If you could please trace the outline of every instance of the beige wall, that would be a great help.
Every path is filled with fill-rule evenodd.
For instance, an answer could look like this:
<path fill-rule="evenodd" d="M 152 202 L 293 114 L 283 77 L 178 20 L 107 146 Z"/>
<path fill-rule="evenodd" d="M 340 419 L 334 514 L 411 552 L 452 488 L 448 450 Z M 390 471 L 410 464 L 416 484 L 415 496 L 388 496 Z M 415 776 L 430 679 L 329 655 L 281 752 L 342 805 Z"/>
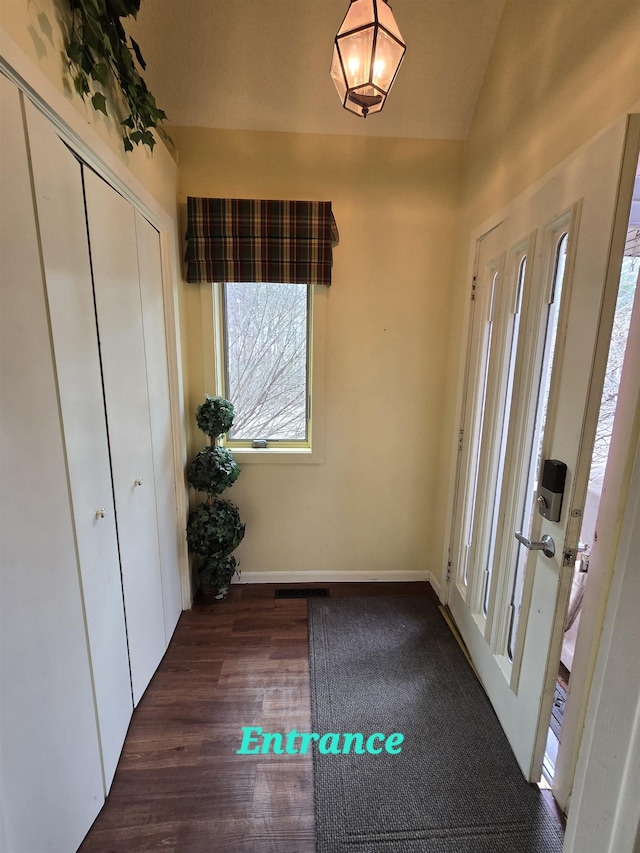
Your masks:
<path fill-rule="evenodd" d="M 69 21 L 69 6 L 66 0 L 0 0 L 0 25 L 3 37 L 8 36 L 40 70 L 144 186 L 171 216 L 175 216 L 176 174 L 177 168 L 172 156 L 163 143 L 156 145 L 153 154 L 144 146 L 137 146 L 134 152 L 128 154 L 123 149 L 118 119 L 126 117 L 125 113 L 117 117 L 113 116 L 105 117 L 77 95 L 70 78 L 66 72 L 66 62 L 64 56 L 64 37 Z M 113 112 L 109 102 L 108 111 Z"/>
<path fill-rule="evenodd" d="M 188 195 L 332 200 L 341 242 L 334 252 L 334 282 L 326 298 L 325 452 L 321 464 L 242 464 L 242 476 L 227 495 L 238 504 L 248 529 L 238 553 L 244 571 L 349 571 L 384 572 L 439 569 L 432 559 L 441 546 L 441 531 L 433 529 L 430 510 L 442 445 L 441 414 L 445 395 L 447 346 L 462 147 L 459 143 L 176 128 L 171 132 L 180 153 L 179 198 L 183 203 Z M 192 413 L 204 394 L 202 358 L 211 358 L 211 341 L 202 340 L 198 285 L 188 286 L 189 401 Z M 192 439 L 192 453 L 203 445 L 204 435 Z"/>
<path fill-rule="evenodd" d="M 450 346 L 449 376 L 459 376 L 464 305 L 468 288 L 467 278 L 472 232 L 624 112 L 640 105 L 640 3 L 633 0 L 539 0 L 535 3 L 507 0 L 465 149 L 463 199 L 461 207 Z M 443 495 L 452 486 L 453 448 L 449 443 L 441 458 L 439 490 Z M 449 383 L 443 429 L 444 435 L 456 433 L 455 382 Z M 444 527 L 447 518 L 443 510 L 437 523 Z"/>
<path fill-rule="evenodd" d="M 466 151 L 465 214 L 471 225 L 480 223 L 496 210 L 531 185 L 565 157 L 605 127 L 640 98 L 640 3 L 634 0 L 540 0 L 534 3 L 507 0 L 468 138 Z"/>

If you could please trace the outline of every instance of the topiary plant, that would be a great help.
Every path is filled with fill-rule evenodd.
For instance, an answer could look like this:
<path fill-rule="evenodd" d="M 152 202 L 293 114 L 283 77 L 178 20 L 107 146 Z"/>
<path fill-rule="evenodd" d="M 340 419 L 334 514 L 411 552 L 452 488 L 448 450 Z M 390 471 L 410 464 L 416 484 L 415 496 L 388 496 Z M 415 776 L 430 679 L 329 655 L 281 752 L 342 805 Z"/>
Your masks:
<path fill-rule="evenodd" d="M 211 495 L 218 495 L 231 486 L 239 476 L 240 470 L 230 450 L 226 448 L 215 446 L 210 446 L 202 449 L 193 460 L 187 475 L 189 484 L 196 490 Z"/>
<path fill-rule="evenodd" d="M 227 556 L 240 544 L 244 535 L 245 525 L 241 522 L 238 508 L 230 500 L 218 500 L 211 504 L 205 503 L 200 504 L 191 514 L 187 530 L 187 539 L 190 550 L 204 557 Z"/>
<path fill-rule="evenodd" d="M 230 581 L 236 571 L 237 562 L 235 556 L 231 555 L 224 558 L 208 558 L 203 561 L 199 570 L 199 575 L 204 589 L 219 590 L 229 586 Z"/>
<path fill-rule="evenodd" d="M 232 426 L 234 415 L 233 403 L 221 397 L 212 397 L 209 395 L 205 395 L 205 402 L 199 406 L 196 411 L 196 419 L 198 426 L 205 434 L 209 436 L 212 442 L 219 436 L 228 432 Z"/>
<path fill-rule="evenodd" d="M 189 516 L 187 527 L 188 550 L 204 558 L 198 569 L 202 589 L 206 592 L 213 592 L 216 598 L 223 598 L 227 594 L 230 581 L 237 569 L 236 559 L 231 554 L 243 539 L 245 530 L 237 506 L 228 500 L 215 497 L 231 486 L 241 473 L 231 451 L 216 444 L 218 437 L 230 429 L 233 421 L 234 411 L 232 403 L 224 398 L 206 395 L 204 403 L 197 408 L 196 417 L 198 425 L 210 438 L 210 446 L 202 449 L 193 460 L 187 475 L 188 481 L 193 488 L 208 495 L 207 501 L 198 505 Z"/>

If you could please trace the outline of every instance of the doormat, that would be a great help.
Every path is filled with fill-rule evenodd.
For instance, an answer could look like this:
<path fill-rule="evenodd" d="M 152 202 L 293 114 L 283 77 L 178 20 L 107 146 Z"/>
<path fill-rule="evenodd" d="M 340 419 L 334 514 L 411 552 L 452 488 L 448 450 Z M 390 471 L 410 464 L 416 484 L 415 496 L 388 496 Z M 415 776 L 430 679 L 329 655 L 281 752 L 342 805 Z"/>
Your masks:
<path fill-rule="evenodd" d="M 315 733 L 343 733 L 324 740 L 326 746 L 342 744 L 341 751 L 322 749 L 323 739 L 314 745 L 314 782 L 317 853 L 562 853 L 563 829 L 536 786 L 526 783 L 487 697 L 433 600 L 425 596 L 319 599 L 309 601 L 309 620 L 312 726 Z M 345 733 L 361 733 L 363 743 L 374 745 L 377 751 L 347 749 Z M 392 734 L 403 734 L 400 751 L 398 738 Z"/>

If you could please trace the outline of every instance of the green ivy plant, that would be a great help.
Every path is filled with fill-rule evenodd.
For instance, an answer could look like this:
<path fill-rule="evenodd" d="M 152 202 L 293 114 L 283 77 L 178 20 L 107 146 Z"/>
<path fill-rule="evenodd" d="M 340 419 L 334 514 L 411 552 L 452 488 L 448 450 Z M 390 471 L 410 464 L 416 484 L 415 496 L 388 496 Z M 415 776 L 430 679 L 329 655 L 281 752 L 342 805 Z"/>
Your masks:
<path fill-rule="evenodd" d="M 241 473 L 230 449 L 218 446 L 217 439 L 231 428 L 234 415 L 233 403 L 223 398 L 206 395 L 204 403 L 197 408 L 196 417 L 199 428 L 209 436 L 210 446 L 202 449 L 193 460 L 187 473 L 187 480 L 193 488 L 208 495 L 206 502 L 200 503 L 190 514 L 187 525 L 187 539 L 189 550 L 203 558 L 198 569 L 202 589 L 206 592 L 213 592 L 216 598 L 223 598 L 227 593 L 230 581 L 237 569 L 237 563 L 231 552 L 237 548 L 244 536 L 245 528 L 236 505 L 225 499 L 218 499 L 217 496 L 232 485 Z"/>
<path fill-rule="evenodd" d="M 154 97 L 148 89 L 135 63 L 144 71 L 146 66 L 138 44 L 126 34 L 121 18 L 136 17 L 142 0 L 68 0 L 72 17 L 66 51 L 75 89 L 81 97 L 90 99 L 94 109 L 108 115 L 105 93 L 96 88 L 96 84 L 106 88 L 115 80 L 130 114 L 121 123 L 123 129 L 123 143 L 125 151 L 133 151 L 135 145 L 144 144 L 153 150 L 155 139 L 151 129 L 158 128 L 158 123 L 166 118 L 164 111 L 158 108 Z"/>
<path fill-rule="evenodd" d="M 205 401 L 196 409 L 196 421 L 200 429 L 212 439 L 213 439 L 229 431 L 232 425 L 234 416 L 234 408 L 232 403 L 224 398 L 205 395 Z"/>
<path fill-rule="evenodd" d="M 233 555 L 221 559 L 217 557 L 211 558 L 206 558 L 202 563 L 199 570 L 199 575 L 204 589 L 219 590 L 223 590 L 228 587 L 231 580 L 236 571 L 237 564 L 236 559 Z"/>
<path fill-rule="evenodd" d="M 202 449 L 193 460 L 188 472 L 188 482 L 195 489 L 210 495 L 215 495 L 219 494 L 231 486 L 239 476 L 240 470 L 230 450 L 226 448 L 215 446 L 210 446 Z"/>
<path fill-rule="evenodd" d="M 210 557 L 219 556 L 225 559 L 240 543 L 244 535 L 245 525 L 241 522 L 238 508 L 229 500 L 220 499 L 210 505 L 205 503 L 199 505 L 190 515 L 187 531 L 187 539 L 190 550 L 204 557 Z"/>

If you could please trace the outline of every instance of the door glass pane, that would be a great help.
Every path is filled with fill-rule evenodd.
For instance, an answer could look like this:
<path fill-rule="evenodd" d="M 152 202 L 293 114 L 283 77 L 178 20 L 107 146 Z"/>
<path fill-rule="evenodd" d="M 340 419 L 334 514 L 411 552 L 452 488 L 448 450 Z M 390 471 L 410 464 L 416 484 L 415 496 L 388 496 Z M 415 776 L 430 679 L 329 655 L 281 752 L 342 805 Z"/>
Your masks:
<path fill-rule="evenodd" d="M 493 492 L 493 497 L 489 533 L 489 544 L 485 568 L 483 596 L 483 613 L 486 617 L 488 611 L 498 522 L 501 491 L 500 485 L 503 479 L 509 416 L 511 405 L 516 362 L 517 345 L 520 322 L 520 307 L 526 268 L 526 255 L 521 258 L 518 265 L 516 295 L 513 313 L 510 319 L 508 334 L 509 338 L 507 349 L 507 373 L 504 385 L 504 397 L 501 416 L 503 427 L 499 437 L 498 464 Z"/>
<path fill-rule="evenodd" d="M 535 509 L 542 450 L 557 333 L 559 312 L 566 261 L 568 233 L 563 233 L 557 242 L 551 299 L 547 307 L 546 332 L 543 357 L 540 367 L 536 411 L 536 421 L 532 437 L 527 484 L 520 517 L 520 531 L 526 538 L 530 538 Z M 507 649 L 509 658 L 513 659 L 516 644 L 526 564 L 530 552 L 521 543 L 518 548 L 510 605 L 510 619 Z"/>

